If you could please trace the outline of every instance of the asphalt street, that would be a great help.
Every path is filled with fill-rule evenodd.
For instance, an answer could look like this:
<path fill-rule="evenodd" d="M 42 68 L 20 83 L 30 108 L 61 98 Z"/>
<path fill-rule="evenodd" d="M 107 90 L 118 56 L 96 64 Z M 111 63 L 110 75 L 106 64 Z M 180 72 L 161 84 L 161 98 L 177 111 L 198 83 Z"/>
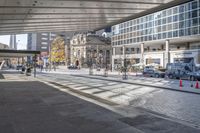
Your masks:
<path fill-rule="evenodd" d="M 197 97 L 194 95 L 185 95 L 190 101 L 184 105 L 175 105 L 167 100 L 172 99 L 176 101 L 177 92 L 172 95 L 170 91 L 167 93 L 162 90 L 135 85 L 135 86 L 102 80 L 69 75 L 49 74 L 40 74 L 37 79 L 31 78 L 18 73 L 4 73 L 5 79 L 0 80 L 0 133 L 71 133 L 149 133 L 199 133 L 200 131 L 197 122 L 196 124 L 198 118 L 194 119 L 195 115 L 193 116 L 187 114 L 196 113 L 189 109 L 184 111 L 179 109 L 184 109 L 188 106 L 191 107 L 196 104 L 189 103 Z M 184 118 L 182 121 L 180 117 L 167 117 L 169 116 L 174 116 L 169 114 L 165 115 L 163 113 L 168 111 Z M 164 106 L 161 104 L 165 102 L 169 102 Z M 178 102 L 174 104 L 183 104 L 183 102 Z M 185 119 L 190 117 L 191 121 L 187 120 Z M 160 106 L 159 109 L 153 106 Z M 161 107 L 164 110 L 159 110 Z M 181 115 L 183 112 L 187 113 Z M 187 117 L 182 115 L 187 115 Z"/>
<path fill-rule="evenodd" d="M 25 81 L 14 81 L 12 82 L 0 82 L 0 133 L 95 133 L 111 133 L 109 132 L 118 133 L 140 133 L 140 131 L 132 126 L 128 125 L 122 121 L 120 121 L 123 117 L 119 115 L 97 105 L 83 100 L 58 90 L 43 83 L 38 82 L 34 81 L 29 82 Z M 196 131 L 196 130 L 190 128 L 187 130 Z"/>

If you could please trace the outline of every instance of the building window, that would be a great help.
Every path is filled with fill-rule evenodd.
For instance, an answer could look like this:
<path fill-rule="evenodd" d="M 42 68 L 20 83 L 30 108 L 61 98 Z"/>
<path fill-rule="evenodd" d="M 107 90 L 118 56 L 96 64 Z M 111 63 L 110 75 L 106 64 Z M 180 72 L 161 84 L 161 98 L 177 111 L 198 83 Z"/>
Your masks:
<path fill-rule="evenodd" d="M 198 5 L 197 2 L 198 1 L 194 1 L 193 3 L 192 1 L 192 9 L 196 9 Z"/>
<path fill-rule="evenodd" d="M 179 21 L 178 20 L 178 15 L 174 15 L 176 16 L 173 16 L 173 22 Z"/>
<path fill-rule="evenodd" d="M 179 15 L 179 19 L 180 21 L 185 19 L 185 14 L 183 13 Z"/>
<path fill-rule="evenodd" d="M 178 31 L 173 31 L 173 37 L 178 37 Z"/>
<path fill-rule="evenodd" d="M 184 12 L 184 7 L 185 9 L 184 5 L 181 5 L 179 8 L 179 12 L 182 13 Z"/>
<path fill-rule="evenodd" d="M 179 32 L 179 36 L 184 36 L 185 34 L 184 33 L 184 29 L 181 29 Z"/>
<path fill-rule="evenodd" d="M 45 42 L 40 43 L 43 45 L 47 45 L 49 43 Z"/>
<path fill-rule="evenodd" d="M 199 34 L 198 33 L 198 27 L 194 27 L 190 29 L 193 31 L 191 31 L 193 35 Z"/>
<path fill-rule="evenodd" d="M 178 13 L 178 9 L 179 8 L 175 7 L 173 9 L 173 14 L 177 14 Z"/>
<path fill-rule="evenodd" d="M 185 28 L 185 22 L 183 21 L 179 23 L 179 28 L 182 29 L 180 28 Z"/>
<path fill-rule="evenodd" d="M 197 26 L 198 24 L 198 19 L 196 18 L 192 20 L 192 26 Z"/>
<path fill-rule="evenodd" d="M 47 36 L 49 34 L 45 33 L 42 33 L 42 36 Z"/>
<path fill-rule="evenodd" d="M 170 23 L 172 22 L 172 17 L 171 16 L 167 18 L 167 22 Z"/>
<path fill-rule="evenodd" d="M 185 29 L 185 35 L 191 35 L 191 31 L 190 28 L 186 28 L 188 29 Z"/>
<path fill-rule="evenodd" d="M 197 10 L 193 10 L 195 11 L 192 11 L 192 18 L 198 17 L 197 16 L 198 13 Z"/>
<path fill-rule="evenodd" d="M 45 50 L 46 49 L 48 48 L 46 47 L 41 47 L 41 49 Z"/>
<path fill-rule="evenodd" d="M 42 40 L 48 40 L 48 38 L 44 38 L 43 36 Z"/>

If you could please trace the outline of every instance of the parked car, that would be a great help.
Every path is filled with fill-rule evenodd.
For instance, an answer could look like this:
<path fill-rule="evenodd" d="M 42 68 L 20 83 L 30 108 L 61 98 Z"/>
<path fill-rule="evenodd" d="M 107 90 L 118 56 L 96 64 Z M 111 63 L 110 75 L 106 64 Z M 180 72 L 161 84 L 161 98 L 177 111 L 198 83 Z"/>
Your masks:
<path fill-rule="evenodd" d="M 16 68 L 16 70 L 21 70 L 23 66 L 24 65 L 17 65 Z"/>
<path fill-rule="evenodd" d="M 79 68 L 75 65 L 72 65 L 68 66 L 68 69 L 77 69 Z"/>
<path fill-rule="evenodd" d="M 193 72 L 188 73 L 188 74 L 190 78 L 190 80 L 194 80 L 192 81 L 196 80 L 200 80 L 200 69 L 199 71 Z"/>
<path fill-rule="evenodd" d="M 165 77 L 165 72 L 160 71 L 155 69 L 144 69 L 143 74 L 145 76 L 150 77 L 163 78 Z"/>

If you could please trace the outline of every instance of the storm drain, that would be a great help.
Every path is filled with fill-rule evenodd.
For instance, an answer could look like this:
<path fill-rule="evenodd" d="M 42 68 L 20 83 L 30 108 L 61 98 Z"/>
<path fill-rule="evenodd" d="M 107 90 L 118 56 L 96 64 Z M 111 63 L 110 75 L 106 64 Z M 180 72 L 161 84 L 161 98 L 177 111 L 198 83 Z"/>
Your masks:
<path fill-rule="evenodd" d="M 133 118 L 127 117 L 126 117 L 119 119 L 121 121 L 142 131 L 146 133 L 180 133 L 199 133 L 200 131 L 200 130 L 199 130 L 195 128 L 180 124 L 180 123 L 175 122 L 161 118 L 151 115 L 140 115 Z"/>

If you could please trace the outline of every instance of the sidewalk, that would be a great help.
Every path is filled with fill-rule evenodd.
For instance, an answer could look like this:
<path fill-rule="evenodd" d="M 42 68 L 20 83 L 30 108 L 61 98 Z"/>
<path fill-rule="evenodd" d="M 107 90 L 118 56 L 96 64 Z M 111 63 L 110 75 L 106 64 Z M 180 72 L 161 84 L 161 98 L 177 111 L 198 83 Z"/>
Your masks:
<path fill-rule="evenodd" d="M 21 74 L 21 71 L 13 70 L 0 70 L 0 80 L 1 82 L 8 81 L 27 81 L 25 80 L 30 81 L 36 80 L 33 78 L 33 74 L 32 76 L 26 76 L 25 74 Z"/>

